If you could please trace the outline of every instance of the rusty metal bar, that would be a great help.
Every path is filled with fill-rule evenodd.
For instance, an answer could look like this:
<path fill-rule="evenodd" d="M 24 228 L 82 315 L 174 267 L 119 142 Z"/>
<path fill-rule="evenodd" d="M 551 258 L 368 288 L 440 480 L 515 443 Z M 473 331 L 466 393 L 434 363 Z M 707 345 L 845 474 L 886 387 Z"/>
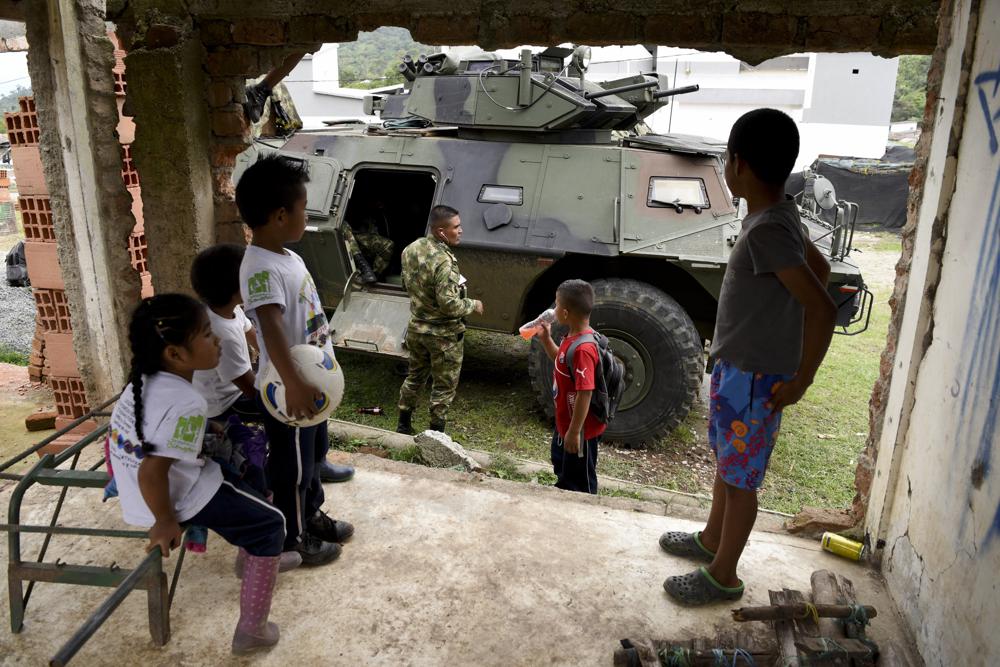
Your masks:
<path fill-rule="evenodd" d="M 156 588 L 159 580 L 158 574 L 162 577 L 162 557 L 159 547 L 155 547 L 138 566 L 125 577 L 108 599 L 104 601 L 68 641 L 60 649 L 50 661 L 50 665 L 62 666 L 67 664 L 86 642 L 104 623 L 131 592 L 137 588 Z M 154 613 L 153 605 L 151 604 L 150 614 Z"/>

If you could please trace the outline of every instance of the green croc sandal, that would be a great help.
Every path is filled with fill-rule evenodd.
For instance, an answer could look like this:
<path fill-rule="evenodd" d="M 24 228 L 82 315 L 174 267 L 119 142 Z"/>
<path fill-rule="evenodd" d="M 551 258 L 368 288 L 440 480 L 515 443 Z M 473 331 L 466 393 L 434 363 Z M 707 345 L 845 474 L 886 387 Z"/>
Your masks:
<path fill-rule="evenodd" d="M 662 550 L 672 555 L 710 563 L 714 560 L 715 553 L 707 549 L 700 540 L 700 532 L 688 533 L 676 531 L 664 532 L 659 539 L 659 544 Z"/>
<path fill-rule="evenodd" d="M 719 584 L 708 572 L 703 566 L 699 569 L 687 574 L 668 577 L 663 584 L 665 590 L 676 602 L 688 606 L 697 606 L 740 599 L 745 591 L 742 581 L 738 587 L 725 587 Z"/>

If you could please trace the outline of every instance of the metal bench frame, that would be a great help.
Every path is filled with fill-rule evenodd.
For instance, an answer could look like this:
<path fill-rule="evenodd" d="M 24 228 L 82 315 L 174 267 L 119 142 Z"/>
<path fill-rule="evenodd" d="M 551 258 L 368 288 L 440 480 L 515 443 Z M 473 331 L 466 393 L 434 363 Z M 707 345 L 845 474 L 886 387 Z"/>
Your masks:
<path fill-rule="evenodd" d="M 53 534 L 149 540 L 147 531 L 60 526 L 57 522 L 69 488 L 103 489 L 111 478 L 103 469 L 104 457 L 87 470 L 77 470 L 82 449 L 95 442 L 103 443 L 109 426 L 105 425 L 84 436 L 58 455 L 46 454 L 23 475 L 4 472 L 15 464 L 29 457 L 90 419 L 111 416 L 106 410 L 117 400 L 117 395 L 96 409 L 0 465 L 0 480 L 18 481 L 10 499 L 7 514 L 8 522 L 0 525 L 0 530 L 8 533 L 8 579 L 11 631 L 16 634 L 22 631 L 26 607 L 36 582 L 83 585 L 114 588 L 113 592 L 94 612 L 49 662 L 53 665 L 65 665 L 110 616 L 130 592 L 137 589 L 147 591 L 150 634 L 156 647 L 165 645 L 170 639 L 169 611 L 182 568 L 185 550 L 180 547 L 169 590 L 159 547 L 154 547 L 133 570 L 121 569 L 116 563 L 103 567 L 44 561 Z M 61 491 L 48 525 L 30 525 L 20 522 L 21 506 L 25 493 L 35 485 L 60 487 Z M 45 538 L 34 562 L 22 560 L 21 533 L 43 533 Z M 58 467 L 70 460 L 69 468 Z"/>

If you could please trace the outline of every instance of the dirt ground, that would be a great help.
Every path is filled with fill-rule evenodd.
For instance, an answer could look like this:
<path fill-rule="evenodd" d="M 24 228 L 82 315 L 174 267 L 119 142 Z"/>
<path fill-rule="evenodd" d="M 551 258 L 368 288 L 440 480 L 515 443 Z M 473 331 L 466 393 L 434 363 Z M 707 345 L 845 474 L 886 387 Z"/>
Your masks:
<path fill-rule="evenodd" d="M 5 461 L 48 435 L 52 431 L 28 433 L 23 422 L 28 415 L 40 409 L 51 409 L 53 405 L 53 396 L 50 388 L 46 385 L 29 382 L 27 367 L 0 363 L 0 440 L 0 462 Z M 33 457 L 11 469 L 11 472 L 18 472 L 37 460 Z M 7 483 L 0 481 L 0 490 Z"/>

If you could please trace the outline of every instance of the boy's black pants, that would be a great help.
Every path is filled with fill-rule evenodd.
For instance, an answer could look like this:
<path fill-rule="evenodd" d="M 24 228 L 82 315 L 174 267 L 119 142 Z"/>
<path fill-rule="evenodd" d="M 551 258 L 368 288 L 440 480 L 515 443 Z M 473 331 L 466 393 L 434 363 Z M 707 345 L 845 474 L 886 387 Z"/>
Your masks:
<path fill-rule="evenodd" d="M 305 521 L 320 509 L 324 501 L 324 493 L 319 477 L 318 462 L 325 458 L 329 448 L 328 430 L 326 421 L 311 427 L 292 427 L 277 420 L 261 406 L 263 421 L 269 444 L 269 451 L 266 472 L 269 486 L 273 494 L 273 503 L 286 518 L 285 550 L 292 550 L 302 538 L 305 531 Z"/>
<path fill-rule="evenodd" d="M 580 440 L 580 453 L 574 454 L 566 453 L 563 444 L 563 438 L 554 430 L 551 447 L 551 458 L 553 466 L 553 471 L 557 478 L 556 487 L 562 489 L 596 494 L 598 490 L 596 468 L 600 436 L 589 440 Z"/>

